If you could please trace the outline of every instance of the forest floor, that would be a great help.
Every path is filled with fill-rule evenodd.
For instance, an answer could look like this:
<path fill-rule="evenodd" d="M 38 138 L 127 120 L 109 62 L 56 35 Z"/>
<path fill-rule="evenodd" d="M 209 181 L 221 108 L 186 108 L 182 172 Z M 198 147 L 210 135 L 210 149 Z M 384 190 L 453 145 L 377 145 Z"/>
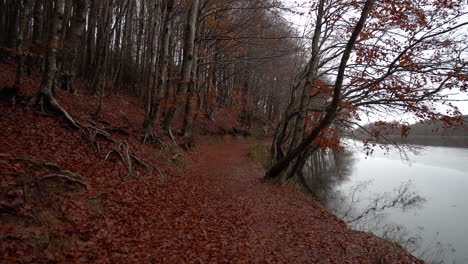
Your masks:
<path fill-rule="evenodd" d="M 26 81 L 21 90 L 22 101 L 15 106 L 0 100 L 0 263 L 373 263 L 421 263 L 399 246 L 366 233 L 354 231 L 314 200 L 302 194 L 292 186 L 260 182 L 264 171 L 247 156 L 251 144 L 240 141 L 221 142 L 208 144 L 209 136 L 193 151 L 167 150 L 141 142 L 142 107 L 131 97 L 107 97 L 100 118 L 91 118 L 97 100 L 84 92 L 79 98 L 62 91 L 57 92 L 58 99 L 77 121 L 106 132 L 112 140 L 90 131 L 71 130 L 63 119 L 43 113 L 40 109 L 28 107 L 25 103 L 38 87 L 40 74 Z M 0 87 L 12 84 L 15 70 L 14 65 L 0 65 Z M 131 157 L 133 173 L 129 174 L 127 154 L 132 155 L 152 166 L 150 170 Z M 214 130 L 204 120 L 198 132 Z M 219 120 L 216 126 L 232 124 L 232 120 Z"/>

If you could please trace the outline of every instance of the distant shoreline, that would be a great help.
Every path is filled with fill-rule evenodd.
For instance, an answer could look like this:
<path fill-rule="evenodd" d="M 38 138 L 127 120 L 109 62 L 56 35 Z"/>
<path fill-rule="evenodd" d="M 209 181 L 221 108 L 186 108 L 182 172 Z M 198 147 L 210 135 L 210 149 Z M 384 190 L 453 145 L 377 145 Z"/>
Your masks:
<path fill-rule="evenodd" d="M 404 138 L 398 135 L 386 135 L 386 137 L 399 143 L 423 146 L 434 146 L 449 147 L 464 148 L 468 148 L 468 136 L 452 136 L 448 137 L 444 136 L 429 136 L 411 135 L 406 138 Z"/>

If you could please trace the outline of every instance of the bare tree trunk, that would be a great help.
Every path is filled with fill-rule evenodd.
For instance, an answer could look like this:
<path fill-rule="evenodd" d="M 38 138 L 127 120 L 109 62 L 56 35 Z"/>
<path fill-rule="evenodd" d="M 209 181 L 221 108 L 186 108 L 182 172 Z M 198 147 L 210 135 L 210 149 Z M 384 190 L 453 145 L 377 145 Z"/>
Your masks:
<path fill-rule="evenodd" d="M 100 40 L 99 42 L 99 58 L 97 58 L 98 72 L 97 70 L 94 77 L 95 79 L 94 88 L 93 88 L 98 96 L 98 106 L 93 116 L 97 117 L 102 109 L 103 100 L 105 91 L 108 81 L 108 72 L 109 64 L 108 66 L 109 51 L 110 47 L 108 44 L 110 40 L 113 33 L 111 28 L 112 18 L 111 11 L 113 7 L 112 3 L 105 3 L 103 16 L 104 15 L 103 21 L 100 23 L 102 28 L 99 31 Z"/>
<path fill-rule="evenodd" d="M 62 84 L 62 88 L 73 94 L 77 95 L 78 93 L 75 87 L 74 83 L 76 76 L 78 66 L 77 61 L 79 52 L 79 48 L 81 43 L 84 30 L 83 26 L 85 25 L 86 19 L 87 0 L 73 0 L 73 14 L 70 27 L 66 35 L 65 43 L 65 54 L 63 63 L 62 68 L 61 78 Z"/>
<path fill-rule="evenodd" d="M 170 47 L 169 46 L 168 62 L 168 66 L 172 66 L 173 67 L 168 67 L 167 72 L 167 79 L 165 87 L 163 87 L 164 91 L 161 91 L 162 93 L 163 98 L 162 115 L 164 117 L 166 116 L 169 108 L 169 106 L 171 99 L 171 92 L 172 88 L 174 85 L 174 76 L 177 71 L 175 67 L 176 63 L 175 62 L 175 57 L 177 53 L 178 46 L 176 42 L 175 41 L 175 33 L 172 33 L 169 42 L 172 43 L 176 43 Z M 171 28 L 174 28 L 174 24 L 172 24 L 171 23 Z M 174 21 L 170 22 L 174 23 Z"/>
<path fill-rule="evenodd" d="M 292 128 L 292 138 L 287 148 L 288 152 L 298 146 L 303 139 L 305 124 L 310 98 L 310 93 L 317 74 L 317 69 L 319 58 L 318 54 L 319 43 L 322 31 L 322 22 L 324 14 L 324 9 L 325 1 L 321 0 L 319 4 L 317 15 L 317 19 L 312 44 L 312 57 L 310 60 L 304 73 L 299 76 L 299 80 L 296 82 L 291 99 L 289 110 L 294 112 L 294 125 Z M 295 160 L 282 172 L 279 178 L 279 181 L 284 181 L 292 176 L 292 174 L 298 169 L 293 169 L 297 166 L 298 160 Z M 281 137 L 276 138 L 277 141 L 272 144 L 276 145 L 275 150 L 282 150 L 282 145 L 286 143 L 284 137 L 285 133 L 280 133 Z M 290 121 L 288 120 L 283 120 L 283 125 L 288 126 Z M 272 156 L 276 159 L 281 157 L 276 157 L 277 152 L 274 152 Z M 284 127 L 281 129 L 286 129 L 289 127 Z M 284 156 L 284 153 L 279 155 Z M 288 113 L 290 116 L 292 113 Z"/>
<path fill-rule="evenodd" d="M 45 70 L 39 91 L 36 94 L 31 101 L 32 104 L 39 104 L 42 106 L 46 106 L 52 110 L 57 112 L 65 117 L 70 124 L 74 127 L 78 127 L 76 123 L 66 110 L 62 108 L 52 92 L 55 84 L 55 76 L 57 72 L 57 50 L 60 45 L 61 41 L 60 37 L 62 32 L 65 0 L 55 0 L 55 8 L 54 17 L 50 26 L 50 30 L 49 37 Z"/>
<path fill-rule="evenodd" d="M 42 28 L 44 8 L 43 0 L 36 0 L 35 2 L 33 14 L 33 18 L 32 41 L 32 47 L 34 50 L 38 50 L 38 48 L 39 42 L 42 36 Z M 28 56 L 26 63 L 27 65 L 27 71 L 29 76 L 33 75 L 32 74 L 32 68 L 34 67 L 38 67 L 40 64 L 40 60 L 39 56 Z"/>
<path fill-rule="evenodd" d="M 184 56 L 182 64 L 181 74 L 176 94 L 176 104 L 169 109 L 164 120 L 163 129 L 170 134 L 172 131 L 173 122 L 177 119 L 183 105 L 181 102 L 185 99 L 190 82 L 191 75 L 194 57 L 194 47 L 197 28 L 197 21 L 199 4 L 199 0 L 191 0 L 189 8 L 187 14 L 187 18 L 185 30 L 184 43 Z"/>
<path fill-rule="evenodd" d="M 16 42 L 16 51 L 17 69 L 14 86 L 18 88 L 21 84 L 21 79 L 23 75 L 24 70 L 25 58 L 24 51 L 23 49 L 26 36 L 26 29 L 31 7 L 33 0 L 24 0 L 20 5 L 21 5 L 19 13 L 19 25 Z"/>
<path fill-rule="evenodd" d="M 154 131 L 160 112 L 160 105 L 165 93 L 165 88 L 167 84 L 168 68 L 170 60 L 169 55 L 171 35 L 172 35 L 172 27 L 171 22 L 173 7 L 173 0 L 166 0 L 164 4 L 164 10 L 163 14 L 164 18 L 161 33 L 161 47 L 158 62 L 159 64 L 157 76 L 158 79 L 156 88 L 157 90 L 150 94 L 150 102 L 145 117 L 144 127 L 146 132 L 144 141 L 156 139 L 156 134 Z"/>
<path fill-rule="evenodd" d="M 1 35 L 5 46 L 12 49 L 15 49 L 17 44 L 17 39 L 19 20 L 21 9 L 21 1 L 7 1 L 5 4 L 5 14 L 4 12 L 5 20 L 5 25 L 4 30 Z M 11 58 L 11 53 L 6 53 L 6 58 Z"/>
<path fill-rule="evenodd" d="M 92 82 L 93 73 L 96 69 L 96 67 L 93 67 L 96 55 L 96 27 L 97 21 L 98 11 L 100 7 L 99 0 L 91 0 L 91 5 L 90 12 L 88 17 L 87 30 L 88 31 L 87 38 L 86 61 L 84 64 L 85 67 L 84 72 L 86 72 L 86 76 L 88 80 L 88 85 L 91 86 Z"/>
<path fill-rule="evenodd" d="M 342 86 L 344 78 L 344 75 L 349 58 L 355 43 L 366 22 L 368 15 L 371 10 L 375 0 L 366 0 L 359 20 L 355 27 L 343 53 L 334 87 L 333 98 L 331 103 L 325 115 L 320 121 L 319 125 L 315 128 L 312 131 L 299 145 L 290 151 L 288 153 L 284 158 L 274 164 L 266 173 L 264 179 L 267 180 L 284 180 L 284 177 L 278 177 L 294 160 L 308 150 L 311 144 L 320 134 L 323 130 L 330 126 L 336 115 L 340 100 Z"/>
<path fill-rule="evenodd" d="M 194 50 L 194 57 L 192 63 L 193 63 L 191 71 L 191 76 L 190 83 L 187 95 L 185 110 L 184 120 L 182 133 L 186 145 L 189 147 L 193 145 L 193 139 L 192 132 L 193 124 L 195 116 L 195 95 L 198 89 L 198 73 L 199 75 L 198 68 L 198 45 Z"/>
<path fill-rule="evenodd" d="M 126 8 L 125 21 L 123 27 L 123 31 L 121 43 L 120 60 L 120 64 L 118 74 L 116 78 L 116 82 L 114 85 L 114 94 L 118 94 L 122 88 L 124 84 L 122 79 L 124 72 L 128 70 L 128 66 L 130 61 L 130 54 L 129 50 L 131 49 L 132 27 L 133 14 L 134 0 L 127 0 Z"/>

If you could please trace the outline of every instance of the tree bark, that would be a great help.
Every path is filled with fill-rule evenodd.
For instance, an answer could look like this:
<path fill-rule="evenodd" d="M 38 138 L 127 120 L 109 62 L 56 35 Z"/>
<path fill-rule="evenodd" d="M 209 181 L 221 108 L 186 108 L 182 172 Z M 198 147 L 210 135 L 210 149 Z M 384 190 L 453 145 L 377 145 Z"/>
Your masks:
<path fill-rule="evenodd" d="M 53 93 L 55 82 L 55 78 L 57 71 L 57 51 L 60 46 L 62 31 L 65 0 L 55 0 L 55 6 L 54 17 L 50 26 L 50 29 L 48 45 L 46 61 L 46 66 L 41 85 L 38 91 L 31 101 L 32 104 L 40 104 L 41 106 L 45 106 L 54 111 L 64 116 L 71 125 L 76 128 L 79 126 L 76 123 L 66 110 L 62 108 L 56 99 Z"/>
<path fill-rule="evenodd" d="M 169 109 L 167 113 L 164 121 L 163 128 L 166 132 L 170 134 L 171 132 L 174 120 L 178 118 L 180 112 L 183 105 L 181 102 L 185 99 L 189 87 L 194 57 L 194 51 L 195 39 L 198 25 L 197 21 L 199 4 L 199 0 L 191 0 L 189 8 L 187 14 L 187 19 L 185 27 L 184 46 L 184 54 L 180 78 L 177 89 L 176 94 L 176 104 Z"/>
<path fill-rule="evenodd" d="M 32 47 L 35 52 L 35 54 L 28 56 L 26 62 L 28 75 L 31 76 L 33 67 L 37 67 L 40 66 L 40 58 L 36 53 L 39 49 L 39 41 L 41 40 L 44 8 L 43 0 L 36 0 L 34 6 L 33 17 L 32 40 Z"/>
<path fill-rule="evenodd" d="M 144 127 L 146 132 L 144 141 L 156 139 L 156 134 L 154 130 L 159 116 L 161 106 L 160 105 L 165 93 L 165 87 L 167 84 L 168 68 L 170 60 L 169 54 L 170 46 L 170 42 L 172 34 L 172 27 L 171 23 L 173 7 L 173 0 L 166 0 L 164 6 L 164 17 L 161 34 L 161 47 L 158 60 L 159 64 L 157 76 L 158 79 L 156 89 L 158 90 L 150 94 L 150 102 L 146 111 Z"/>
<path fill-rule="evenodd" d="M 24 72 L 24 66 L 26 57 L 24 53 L 24 47 L 26 35 L 26 29 L 28 20 L 30 13 L 31 7 L 33 0 L 24 0 L 20 4 L 19 17 L 19 21 L 18 25 L 19 25 L 16 42 L 16 53 L 17 69 L 14 86 L 18 88 L 21 84 L 21 80 Z"/>
<path fill-rule="evenodd" d="M 266 173 L 264 179 L 267 180 L 273 180 L 277 178 L 290 164 L 295 159 L 309 148 L 311 143 L 320 135 L 320 133 L 330 125 L 334 119 L 340 102 L 341 90 L 344 78 L 344 75 L 349 58 L 355 44 L 360 33 L 364 27 L 365 23 L 375 1 L 376 0 L 366 0 L 365 4 L 362 10 L 359 21 L 355 26 L 351 36 L 347 43 L 338 70 L 337 77 L 335 82 L 332 102 L 328 108 L 326 114 L 321 120 L 318 126 L 312 130 L 312 132 L 296 147 L 289 152 L 286 156 L 271 167 Z"/>
<path fill-rule="evenodd" d="M 195 95 L 198 90 L 198 76 L 199 72 L 198 61 L 198 46 L 196 43 L 195 45 L 192 64 L 193 63 L 191 70 L 191 77 L 186 100 L 184 120 L 182 132 L 184 140 L 187 146 L 193 146 L 193 139 L 192 132 L 193 124 L 195 116 Z"/>
<path fill-rule="evenodd" d="M 84 30 L 83 27 L 86 21 L 87 0 L 73 0 L 73 15 L 71 19 L 71 24 L 66 36 L 65 43 L 64 41 L 65 54 L 62 67 L 61 79 L 62 83 L 62 88 L 73 94 L 77 95 L 78 93 L 74 84 L 76 76 L 78 64 L 77 63 L 78 55 L 80 51 L 79 47 L 81 43 Z"/>

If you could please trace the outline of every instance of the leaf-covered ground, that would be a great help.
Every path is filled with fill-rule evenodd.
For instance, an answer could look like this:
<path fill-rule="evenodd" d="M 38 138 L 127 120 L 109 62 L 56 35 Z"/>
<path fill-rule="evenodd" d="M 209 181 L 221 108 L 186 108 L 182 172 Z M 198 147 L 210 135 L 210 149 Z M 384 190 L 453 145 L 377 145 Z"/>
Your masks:
<path fill-rule="evenodd" d="M 79 122 L 87 124 L 94 123 L 102 129 L 120 127 L 109 132 L 118 142 L 127 142 L 134 153 L 159 169 L 164 177 L 155 172 L 150 174 L 143 167 L 137 167 L 135 177 L 129 177 L 127 169 L 116 156 L 105 161 L 106 153 L 118 145 L 101 138 L 97 139 L 100 144 L 99 150 L 90 143 L 89 135 L 77 130 L 70 130 L 63 119 L 42 114 L 38 108 L 27 108 L 24 102 L 16 106 L 0 101 L 0 263 L 419 263 L 416 259 L 394 244 L 365 233 L 351 230 L 344 223 L 313 200 L 301 194 L 291 187 L 260 182 L 263 171 L 247 158 L 248 144 L 241 143 L 217 144 L 198 147 L 194 153 L 175 158 L 173 153 L 140 142 L 143 111 L 133 98 L 106 98 L 103 112 L 99 119 L 104 122 L 92 121 L 90 115 L 95 109 L 95 99 L 82 90 L 83 96 L 75 97 L 58 90 L 58 97 L 65 107 Z M 13 65 L 0 65 L 0 87 L 12 84 L 15 70 Z M 40 74 L 26 81 L 20 92 L 24 98 L 32 95 L 40 81 Z M 47 177 L 54 174 L 69 175 L 61 178 Z"/>

